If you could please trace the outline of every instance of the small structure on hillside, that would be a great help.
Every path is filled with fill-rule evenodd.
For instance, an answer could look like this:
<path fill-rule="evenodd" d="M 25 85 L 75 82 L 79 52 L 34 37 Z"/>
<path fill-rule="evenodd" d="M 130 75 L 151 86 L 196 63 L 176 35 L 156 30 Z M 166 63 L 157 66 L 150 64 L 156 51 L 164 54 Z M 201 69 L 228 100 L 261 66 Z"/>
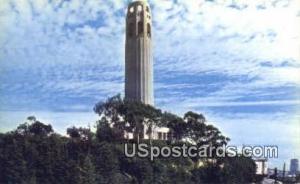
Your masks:
<path fill-rule="evenodd" d="M 256 159 L 255 161 L 254 159 L 256 166 L 256 174 L 259 175 L 268 175 L 268 168 L 267 159 Z"/>

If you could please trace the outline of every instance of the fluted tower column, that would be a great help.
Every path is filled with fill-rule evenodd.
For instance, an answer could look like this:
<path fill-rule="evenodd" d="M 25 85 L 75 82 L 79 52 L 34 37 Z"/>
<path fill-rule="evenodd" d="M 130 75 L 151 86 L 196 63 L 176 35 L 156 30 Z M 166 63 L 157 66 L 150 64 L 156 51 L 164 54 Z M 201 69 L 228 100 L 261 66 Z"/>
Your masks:
<path fill-rule="evenodd" d="M 150 7 L 146 1 L 136 1 L 129 4 L 127 12 L 126 23 L 126 35 L 125 58 L 125 99 L 140 101 L 146 104 L 154 105 L 153 98 L 153 69 L 152 48 L 152 44 L 151 40 L 152 34 L 152 25 Z"/>

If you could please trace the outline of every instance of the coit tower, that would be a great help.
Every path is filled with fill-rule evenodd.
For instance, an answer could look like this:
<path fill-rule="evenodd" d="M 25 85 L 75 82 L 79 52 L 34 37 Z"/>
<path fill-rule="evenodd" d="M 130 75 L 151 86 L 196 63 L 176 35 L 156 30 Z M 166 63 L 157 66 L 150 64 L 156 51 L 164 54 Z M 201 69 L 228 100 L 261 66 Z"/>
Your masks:
<path fill-rule="evenodd" d="M 139 101 L 146 104 L 154 105 L 153 98 L 153 70 L 152 47 L 152 40 L 151 42 L 152 34 L 152 25 L 150 8 L 149 4 L 145 1 L 135 1 L 130 3 L 128 7 L 126 19 L 126 35 L 125 58 L 125 99 L 130 100 Z"/>

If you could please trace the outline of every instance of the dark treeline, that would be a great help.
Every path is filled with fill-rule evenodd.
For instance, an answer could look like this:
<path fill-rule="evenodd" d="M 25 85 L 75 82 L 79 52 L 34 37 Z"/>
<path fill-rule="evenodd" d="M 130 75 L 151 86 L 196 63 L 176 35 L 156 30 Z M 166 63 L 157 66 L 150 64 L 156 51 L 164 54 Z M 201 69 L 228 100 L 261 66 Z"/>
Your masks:
<path fill-rule="evenodd" d="M 130 141 L 122 139 L 122 130 L 133 130 L 137 133 L 142 122 L 151 126 L 167 126 L 173 131 L 173 141 L 143 140 L 136 139 L 129 142 L 141 142 L 158 146 L 169 146 L 182 144 L 182 138 L 189 138 L 195 144 L 199 146 L 205 145 L 216 146 L 227 145 L 229 141 L 216 127 L 207 124 L 204 116 L 193 112 L 188 112 L 182 117 L 157 109 L 153 107 L 135 102 L 124 101 L 120 96 L 115 96 L 102 103 L 97 103 L 94 109 L 101 119 L 96 124 L 96 131 L 94 132 L 87 128 L 71 127 L 67 129 L 67 136 L 63 136 L 54 132 L 51 125 L 46 125 L 39 121 L 34 116 L 29 117 L 27 122 L 20 125 L 13 131 L 0 134 L 0 183 L 9 184 L 42 184 L 65 183 L 72 184 L 125 183 L 229 183 L 250 183 L 255 181 L 255 164 L 252 159 L 243 157 L 207 158 L 158 158 L 152 161 L 148 158 L 141 158 L 137 157 L 127 158 L 124 154 L 124 143 Z M 111 128 L 110 123 L 114 123 L 115 128 Z"/>

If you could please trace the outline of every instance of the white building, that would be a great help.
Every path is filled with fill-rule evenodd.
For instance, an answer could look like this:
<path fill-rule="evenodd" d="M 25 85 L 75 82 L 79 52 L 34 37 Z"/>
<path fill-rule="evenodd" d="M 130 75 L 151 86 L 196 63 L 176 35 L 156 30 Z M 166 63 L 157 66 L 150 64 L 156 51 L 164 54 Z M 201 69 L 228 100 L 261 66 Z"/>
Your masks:
<path fill-rule="evenodd" d="M 152 130 L 150 129 L 145 125 L 143 127 L 139 138 L 142 139 L 146 139 L 146 140 L 150 139 L 155 140 L 171 140 L 172 138 L 172 134 L 169 128 L 165 127 L 158 127 L 156 126 L 152 127 Z M 124 131 L 124 138 L 127 139 L 134 139 L 135 137 L 133 132 Z"/>
<path fill-rule="evenodd" d="M 268 173 L 268 168 L 267 159 L 256 159 L 255 161 L 254 159 L 256 166 L 256 174 L 259 175 L 267 175 Z"/>

